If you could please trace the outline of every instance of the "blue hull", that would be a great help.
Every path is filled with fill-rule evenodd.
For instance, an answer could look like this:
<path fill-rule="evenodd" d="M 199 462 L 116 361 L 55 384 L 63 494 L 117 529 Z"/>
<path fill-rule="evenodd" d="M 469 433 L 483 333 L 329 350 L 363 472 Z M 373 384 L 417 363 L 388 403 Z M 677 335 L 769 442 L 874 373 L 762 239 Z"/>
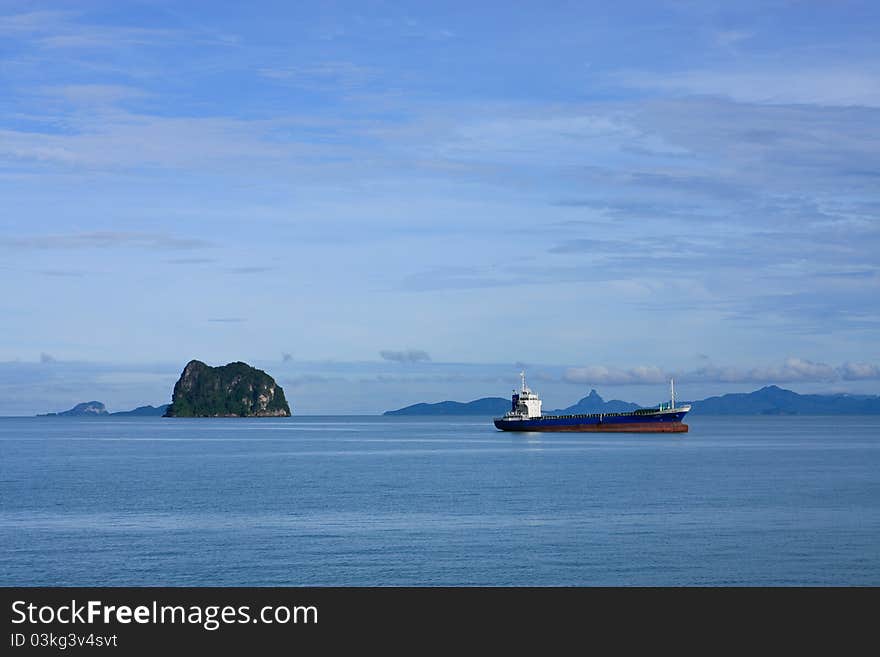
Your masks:
<path fill-rule="evenodd" d="M 528 431 L 532 432 L 549 431 L 659 433 L 672 433 L 687 432 L 689 427 L 681 422 L 688 411 L 667 412 L 604 414 L 545 416 L 529 419 L 519 419 L 497 418 L 493 421 L 497 429 L 507 431 Z"/>

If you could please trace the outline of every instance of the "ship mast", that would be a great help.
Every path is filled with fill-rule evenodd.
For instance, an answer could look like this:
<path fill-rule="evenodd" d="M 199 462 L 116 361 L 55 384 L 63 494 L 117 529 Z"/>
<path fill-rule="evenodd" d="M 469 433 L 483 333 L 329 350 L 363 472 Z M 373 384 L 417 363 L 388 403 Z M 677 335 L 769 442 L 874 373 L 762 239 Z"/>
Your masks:
<path fill-rule="evenodd" d="M 674 383 L 674 379 L 672 378 L 670 379 L 671 401 L 671 407 L 674 411 L 675 407 L 675 398 Z"/>
<path fill-rule="evenodd" d="M 522 383 L 521 386 L 521 391 L 524 392 L 526 391 L 525 376 L 524 369 L 520 374 Z"/>

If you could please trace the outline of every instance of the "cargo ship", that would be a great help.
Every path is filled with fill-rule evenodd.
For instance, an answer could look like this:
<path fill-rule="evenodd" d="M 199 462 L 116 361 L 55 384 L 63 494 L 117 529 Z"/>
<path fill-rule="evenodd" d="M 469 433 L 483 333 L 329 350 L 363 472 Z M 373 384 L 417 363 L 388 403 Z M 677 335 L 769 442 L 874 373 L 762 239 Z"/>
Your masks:
<path fill-rule="evenodd" d="M 675 406 L 674 381 L 670 380 L 671 399 L 669 404 L 661 404 L 655 408 L 638 409 L 630 412 L 559 415 L 542 415 L 541 407 L 542 403 L 538 395 L 526 386 L 525 373 L 521 372 L 522 383 L 520 391 L 513 393 L 511 409 L 503 417 L 494 419 L 495 428 L 506 431 L 537 432 L 621 432 L 644 433 L 680 433 L 688 431 L 688 426 L 681 421 L 691 409 L 690 405 Z"/>

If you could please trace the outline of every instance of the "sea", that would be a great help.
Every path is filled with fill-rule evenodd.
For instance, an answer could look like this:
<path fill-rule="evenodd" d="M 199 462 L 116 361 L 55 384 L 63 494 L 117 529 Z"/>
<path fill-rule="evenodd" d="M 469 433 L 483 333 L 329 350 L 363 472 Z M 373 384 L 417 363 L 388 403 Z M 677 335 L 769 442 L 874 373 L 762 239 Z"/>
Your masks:
<path fill-rule="evenodd" d="M 688 417 L 688 434 L 522 434 L 498 432 L 486 418 L 300 417 L 279 419 L 0 418 L 0 584 L 10 586 L 234 585 L 257 586 L 511 585 L 516 586 L 718 586 L 880 585 L 880 417 Z"/>

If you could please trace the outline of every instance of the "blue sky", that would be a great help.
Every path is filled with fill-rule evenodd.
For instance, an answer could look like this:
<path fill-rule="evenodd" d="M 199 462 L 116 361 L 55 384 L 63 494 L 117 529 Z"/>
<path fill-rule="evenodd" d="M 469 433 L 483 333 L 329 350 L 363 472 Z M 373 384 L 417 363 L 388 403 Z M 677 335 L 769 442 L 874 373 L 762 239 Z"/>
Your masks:
<path fill-rule="evenodd" d="M 376 412 L 415 401 L 506 395 L 523 363 L 550 407 L 568 405 L 595 386 L 603 395 L 648 403 L 665 396 L 664 378 L 674 373 L 688 398 L 776 383 L 801 391 L 877 393 L 880 386 L 880 52 L 880 6 L 872 2 L 353 3 L 82 2 L 0 2 L 0 270 L 7 285 L 0 306 L 0 414 L 31 414 L 98 398 L 114 409 L 167 401 L 174 380 L 190 357 L 217 364 L 239 359 L 261 365 L 278 379 L 301 412 Z"/>

